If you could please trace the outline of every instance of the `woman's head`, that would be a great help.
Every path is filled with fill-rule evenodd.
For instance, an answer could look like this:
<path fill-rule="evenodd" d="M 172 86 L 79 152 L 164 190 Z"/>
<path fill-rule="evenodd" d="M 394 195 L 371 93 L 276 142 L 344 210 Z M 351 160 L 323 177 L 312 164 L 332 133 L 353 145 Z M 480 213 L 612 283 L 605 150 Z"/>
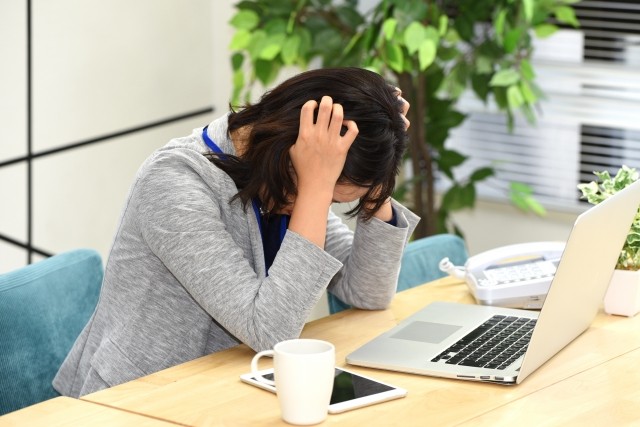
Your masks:
<path fill-rule="evenodd" d="M 224 166 L 219 158 L 213 161 L 229 173 L 239 187 L 238 197 L 245 203 L 259 194 L 264 203 L 276 210 L 282 210 L 296 194 L 295 177 L 289 156 L 289 149 L 296 141 L 298 135 L 301 106 L 310 99 L 320 102 L 323 96 L 328 95 L 337 103 L 342 105 L 345 119 L 356 121 L 359 132 L 349 150 L 343 170 L 337 183 L 367 188 L 359 204 L 349 213 L 353 214 L 362 213 L 366 219 L 391 195 L 406 145 L 407 136 L 404 121 L 402 117 L 403 103 L 398 97 L 398 90 L 376 73 L 357 68 L 336 68 L 307 71 L 287 80 L 262 96 L 259 102 L 229 115 L 229 132 L 249 128 L 246 150 L 241 157 Z M 235 172 L 229 171 L 232 164 Z"/>

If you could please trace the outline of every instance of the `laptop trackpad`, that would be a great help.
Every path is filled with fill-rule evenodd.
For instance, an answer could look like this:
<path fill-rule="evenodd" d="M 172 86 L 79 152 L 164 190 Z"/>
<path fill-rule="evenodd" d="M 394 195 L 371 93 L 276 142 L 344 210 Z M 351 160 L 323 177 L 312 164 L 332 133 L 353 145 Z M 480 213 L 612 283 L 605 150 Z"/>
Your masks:
<path fill-rule="evenodd" d="M 461 328 L 461 326 L 455 325 L 437 323 L 420 321 L 414 321 L 390 337 L 393 338 L 437 344 L 441 342 L 455 332 Z"/>

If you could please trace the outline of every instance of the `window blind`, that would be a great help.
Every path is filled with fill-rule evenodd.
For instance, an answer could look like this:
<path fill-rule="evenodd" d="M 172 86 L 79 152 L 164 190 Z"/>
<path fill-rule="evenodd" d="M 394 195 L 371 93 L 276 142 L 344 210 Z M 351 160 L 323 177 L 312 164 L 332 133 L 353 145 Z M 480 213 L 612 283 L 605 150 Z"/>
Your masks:
<path fill-rule="evenodd" d="M 470 114 L 462 126 L 454 130 L 448 142 L 449 146 L 471 157 L 456 173 L 460 179 L 479 167 L 490 165 L 496 169 L 496 175 L 477 187 L 478 197 L 495 200 L 507 200 L 508 183 L 515 181 L 530 184 L 536 198 L 549 209 L 564 211 L 584 210 L 586 204 L 580 201 L 576 184 L 596 179 L 591 171 L 607 169 L 613 174 L 623 164 L 640 169 L 640 4 L 636 1 L 593 1 L 585 0 L 573 6 L 582 25 L 578 30 L 563 28 L 550 38 L 536 42 L 534 61 L 537 76 L 536 80 L 548 98 L 541 102 L 537 124 L 532 126 L 518 116 L 513 134 L 508 132 L 504 114 L 482 104 L 472 94 L 461 98 L 461 110 Z"/>

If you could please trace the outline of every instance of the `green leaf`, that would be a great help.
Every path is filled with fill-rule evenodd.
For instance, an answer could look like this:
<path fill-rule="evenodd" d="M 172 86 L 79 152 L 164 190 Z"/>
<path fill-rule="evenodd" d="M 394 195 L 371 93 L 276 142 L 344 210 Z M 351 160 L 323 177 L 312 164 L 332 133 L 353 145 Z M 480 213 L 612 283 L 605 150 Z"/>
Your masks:
<path fill-rule="evenodd" d="M 461 14 L 455 18 L 454 25 L 456 30 L 458 34 L 462 39 L 466 41 L 470 41 L 473 39 L 474 35 L 475 21 L 465 14 Z"/>
<path fill-rule="evenodd" d="M 482 101 L 487 102 L 490 89 L 489 83 L 491 76 L 488 74 L 472 74 L 471 79 L 471 84 L 472 88 L 475 93 Z"/>
<path fill-rule="evenodd" d="M 474 183 L 468 183 L 467 185 L 463 186 L 460 195 L 460 208 L 473 208 L 475 204 L 476 196 L 476 192 Z"/>
<path fill-rule="evenodd" d="M 543 205 L 536 200 L 535 198 L 531 197 L 530 197 L 526 199 L 526 202 L 528 209 L 538 216 L 545 216 L 547 212 Z"/>
<path fill-rule="evenodd" d="M 251 34 L 251 38 L 249 44 L 246 48 L 250 56 L 254 61 L 258 59 L 260 53 L 264 42 L 266 40 L 267 36 L 265 32 L 261 30 L 256 30 Z"/>
<path fill-rule="evenodd" d="M 475 69 L 476 73 L 481 74 L 491 74 L 493 71 L 493 63 L 490 58 L 480 55 L 475 58 Z"/>
<path fill-rule="evenodd" d="M 494 175 L 495 173 L 494 169 L 490 167 L 486 167 L 475 170 L 469 178 L 471 182 L 478 182 L 486 179 Z"/>
<path fill-rule="evenodd" d="M 443 14 L 439 17 L 438 24 L 438 32 L 440 37 L 444 37 L 447 32 L 448 26 L 448 16 Z"/>
<path fill-rule="evenodd" d="M 242 89 L 244 87 L 245 83 L 245 78 L 244 73 L 242 70 L 238 70 L 233 73 L 233 84 L 234 88 L 238 88 Z"/>
<path fill-rule="evenodd" d="M 529 185 L 519 182 L 511 182 L 510 185 L 510 191 L 529 195 L 533 194 L 533 190 L 532 189 Z"/>
<path fill-rule="evenodd" d="M 515 28 L 509 31 L 505 34 L 503 45 L 506 53 L 513 53 L 518 45 L 520 41 L 522 34 L 522 28 Z"/>
<path fill-rule="evenodd" d="M 360 26 L 364 22 L 364 18 L 358 11 L 356 7 L 352 7 L 345 5 L 341 6 L 336 6 L 335 11 L 336 14 L 340 20 L 346 27 L 351 28 L 356 28 Z"/>
<path fill-rule="evenodd" d="M 260 21 L 260 19 L 257 13 L 251 10 L 243 9 L 233 16 L 230 23 L 233 27 L 237 29 L 250 30 L 254 29 Z"/>
<path fill-rule="evenodd" d="M 504 27 L 506 18 L 506 10 L 500 10 L 494 22 L 494 28 L 496 35 L 496 37 L 499 43 L 502 43 L 504 31 Z"/>
<path fill-rule="evenodd" d="M 454 185 L 445 193 L 442 200 L 441 209 L 449 211 L 461 210 L 461 209 L 474 207 L 475 201 L 475 186 L 471 183 L 463 186 Z"/>
<path fill-rule="evenodd" d="M 504 110 L 508 108 L 508 104 L 506 94 L 506 88 L 502 87 L 495 87 L 493 91 L 493 95 L 496 103 L 501 110 Z"/>
<path fill-rule="evenodd" d="M 344 50 L 344 40 L 341 34 L 334 28 L 330 27 L 321 30 L 315 33 L 314 36 L 312 48 L 312 52 L 321 53 L 326 63 L 338 59 Z"/>
<path fill-rule="evenodd" d="M 351 39 L 347 45 L 344 49 L 344 54 L 347 55 L 360 43 L 362 46 L 361 42 L 363 41 L 363 33 L 356 33 Z"/>
<path fill-rule="evenodd" d="M 454 46 L 440 46 L 437 50 L 437 57 L 444 61 L 450 61 L 454 59 L 459 55 L 460 55 L 460 51 Z"/>
<path fill-rule="evenodd" d="M 246 30 L 237 30 L 233 36 L 229 46 L 229 49 L 233 51 L 245 49 L 249 44 L 251 40 L 252 36 L 250 32 Z"/>
<path fill-rule="evenodd" d="M 560 22 L 572 25 L 574 27 L 579 27 L 579 23 L 577 19 L 574 11 L 572 7 L 566 6 L 560 6 L 556 8 L 555 7 L 554 12 L 556 17 Z"/>
<path fill-rule="evenodd" d="M 414 21 L 407 27 L 404 33 L 404 42 L 410 55 L 418 51 L 426 37 L 425 30 L 424 26 L 420 23 Z"/>
<path fill-rule="evenodd" d="M 535 79 L 535 73 L 533 68 L 530 62 L 526 59 L 522 59 L 520 63 L 520 70 L 522 77 L 526 80 L 531 81 Z"/>
<path fill-rule="evenodd" d="M 456 79 L 459 84 L 466 87 L 467 81 L 472 70 L 469 64 L 463 58 L 453 67 L 452 73 Z"/>
<path fill-rule="evenodd" d="M 525 102 L 529 104 L 534 104 L 537 100 L 538 99 L 534 92 L 532 90 L 530 86 L 526 81 L 522 80 L 521 82 L 520 80 L 520 90 Z"/>
<path fill-rule="evenodd" d="M 459 126 L 466 119 L 467 115 L 462 113 L 458 111 L 453 110 L 446 114 L 440 122 L 441 123 L 450 128 L 454 128 Z"/>
<path fill-rule="evenodd" d="M 518 72 L 512 69 L 506 69 L 497 72 L 492 78 L 490 82 L 490 86 L 497 86 L 499 87 L 510 86 L 516 83 L 520 80 L 520 76 Z"/>
<path fill-rule="evenodd" d="M 305 63 L 308 59 L 309 53 L 311 49 L 312 43 L 312 38 L 311 34 L 308 29 L 304 28 L 298 28 L 295 33 L 295 34 L 299 35 L 300 39 L 300 44 L 298 49 L 299 53 L 299 57 L 305 59 Z"/>
<path fill-rule="evenodd" d="M 233 71 L 236 71 L 240 70 L 244 61 L 244 55 L 240 53 L 234 53 L 231 58 L 232 66 Z"/>
<path fill-rule="evenodd" d="M 467 157 L 457 151 L 444 149 L 440 153 L 438 161 L 441 165 L 446 166 L 452 168 L 460 165 L 466 161 Z"/>
<path fill-rule="evenodd" d="M 273 60 L 280 52 L 285 38 L 284 34 L 275 34 L 267 37 L 258 55 L 259 59 L 269 60 Z"/>
<path fill-rule="evenodd" d="M 409 22 L 414 21 L 420 22 L 425 20 L 429 6 L 424 0 L 403 0 L 399 1 L 395 0 L 389 2 L 385 1 L 369 2 L 369 4 L 392 3 L 394 8 L 393 12 L 394 16 L 398 18 L 402 27 L 405 27 Z"/>
<path fill-rule="evenodd" d="M 296 62 L 298 55 L 298 51 L 301 41 L 300 36 L 295 34 L 286 38 L 282 46 L 281 56 L 283 61 L 285 65 L 290 65 Z"/>
<path fill-rule="evenodd" d="M 389 18 L 384 21 L 382 28 L 384 36 L 386 40 L 391 40 L 395 34 L 395 29 L 396 31 L 398 21 L 394 18 Z"/>
<path fill-rule="evenodd" d="M 447 31 L 447 32 L 444 37 L 444 38 L 448 43 L 455 44 L 459 43 L 461 40 L 461 38 L 455 28 L 450 26 Z"/>
<path fill-rule="evenodd" d="M 385 48 L 386 59 L 388 64 L 391 69 L 399 73 L 403 71 L 403 67 L 404 57 L 402 50 L 397 44 L 393 43 L 386 43 Z"/>
<path fill-rule="evenodd" d="M 442 149 L 449 135 L 449 129 L 445 127 L 441 127 L 427 126 L 427 134 L 428 144 L 432 147 L 436 149 Z M 453 177 L 449 174 L 447 174 L 451 180 Z M 447 173 L 445 169 L 443 172 Z"/>
<path fill-rule="evenodd" d="M 535 26 L 534 30 L 537 37 L 543 39 L 541 38 L 546 38 L 554 34 L 558 29 L 558 27 L 554 25 L 550 24 L 542 24 Z"/>
<path fill-rule="evenodd" d="M 524 98 L 520 90 L 518 85 L 511 85 L 507 90 L 507 97 L 508 103 L 510 108 L 514 109 L 518 108 L 524 104 Z"/>
<path fill-rule="evenodd" d="M 269 19 L 264 25 L 264 29 L 268 35 L 274 35 L 279 34 L 283 36 L 287 35 L 287 22 L 283 19 Z"/>
<path fill-rule="evenodd" d="M 530 23 L 533 17 L 534 11 L 534 0 L 522 0 L 523 4 L 523 10 L 526 22 Z"/>
<path fill-rule="evenodd" d="M 533 196 L 533 191 L 529 185 L 517 182 L 512 182 L 510 185 L 509 196 L 513 204 L 524 212 L 532 212 L 537 215 L 542 216 L 546 214 L 546 210 Z"/>
<path fill-rule="evenodd" d="M 440 40 L 440 36 L 437 30 L 432 26 L 427 26 L 429 27 L 424 27 L 424 31 L 425 35 L 426 38 L 432 40 L 436 46 L 438 45 Z"/>
<path fill-rule="evenodd" d="M 425 85 L 425 95 L 429 98 L 431 105 L 436 108 L 429 110 L 429 115 L 432 116 L 439 111 L 444 112 L 446 111 L 448 107 L 440 107 L 435 104 L 442 101 L 438 99 L 434 99 L 434 94 L 440 89 L 445 77 L 442 69 L 436 66 L 438 64 L 434 64 L 434 66 L 428 68 L 428 69 L 425 73 L 426 80 Z"/>
<path fill-rule="evenodd" d="M 255 68 L 256 76 L 264 86 L 266 86 L 273 82 L 277 76 L 277 75 L 280 70 L 280 65 L 277 61 L 257 60 L 255 63 Z"/>
<path fill-rule="evenodd" d="M 292 33 L 295 26 L 297 14 L 296 11 L 292 10 L 289 15 L 289 18 L 287 22 L 286 31 L 289 35 Z"/>
<path fill-rule="evenodd" d="M 477 47 L 477 54 L 485 57 L 495 61 L 501 61 L 504 57 L 504 50 L 502 46 L 498 45 L 495 41 L 491 40 L 486 40 Z"/>
<path fill-rule="evenodd" d="M 368 70 L 376 73 L 381 74 L 384 68 L 384 62 L 378 57 L 373 57 L 375 58 L 370 58 L 368 62 L 365 67 Z"/>
<path fill-rule="evenodd" d="M 521 111 L 525 118 L 530 124 L 534 125 L 537 121 L 537 117 L 535 112 L 531 107 L 530 105 L 526 104 L 521 107 Z"/>
<path fill-rule="evenodd" d="M 435 59 L 436 55 L 436 44 L 431 39 L 427 39 L 422 42 L 419 48 L 418 52 L 419 64 L 419 68 L 422 72 L 433 63 Z"/>

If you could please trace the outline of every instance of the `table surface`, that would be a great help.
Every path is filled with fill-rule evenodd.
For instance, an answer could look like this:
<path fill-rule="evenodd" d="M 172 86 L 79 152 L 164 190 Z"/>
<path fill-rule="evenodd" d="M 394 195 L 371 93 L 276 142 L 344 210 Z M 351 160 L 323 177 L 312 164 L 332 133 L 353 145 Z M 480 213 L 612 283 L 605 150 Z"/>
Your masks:
<path fill-rule="evenodd" d="M 5 415 L 0 418 L 0 426 L 7 427 L 45 426 L 49 427 L 66 426 L 74 426 L 83 427 L 87 426 L 98 427 L 128 426 L 145 427 L 171 427 L 176 425 L 173 423 L 115 408 L 87 401 L 66 397 L 57 397 Z"/>
<path fill-rule="evenodd" d="M 409 394 L 404 398 L 329 416 L 323 424 L 386 426 L 391 425 L 481 425 L 494 426 L 515 423 L 522 425 L 627 425 L 640 422 L 640 369 L 635 368 L 640 361 L 640 315 L 632 318 L 606 315 L 601 311 L 590 328 L 520 384 L 511 386 L 438 378 L 346 365 L 344 356 L 432 301 L 474 303 L 465 285 L 454 279 L 446 278 L 397 294 L 389 309 L 381 311 L 348 310 L 311 322 L 305 326 L 301 337 L 323 339 L 335 343 L 337 365 L 407 389 Z M 281 421 L 276 395 L 241 382 L 238 376 L 250 370 L 250 362 L 255 352 L 243 344 L 234 348 L 185 363 L 127 383 L 85 396 L 82 401 L 126 412 L 128 416 L 140 415 L 153 418 L 150 422 L 166 422 L 192 426 L 231 425 L 235 426 L 288 425 Z M 27 414 L 32 407 L 19 412 Z"/>

